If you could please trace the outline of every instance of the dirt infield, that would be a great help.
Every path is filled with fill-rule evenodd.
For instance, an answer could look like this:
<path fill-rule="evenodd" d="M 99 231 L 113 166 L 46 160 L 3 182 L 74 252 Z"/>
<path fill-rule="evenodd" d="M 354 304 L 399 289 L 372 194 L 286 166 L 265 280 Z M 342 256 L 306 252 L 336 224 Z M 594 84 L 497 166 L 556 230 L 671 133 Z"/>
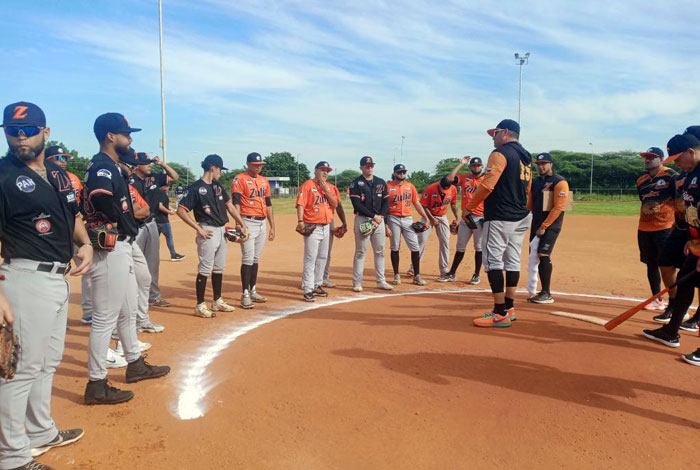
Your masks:
<path fill-rule="evenodd" d="M 125 385 L 123 369 L 109 372 L 113 384 L 135 391 L 136 398 L 126 405 L 85 407 L 82 402 L 86 373 L 88 327 L 80 325 L 79 282 L 72 278 L 70 322 L 63 362 L 55 378 L 53 408 L 58 427 L 84 427 L 87 435 L 77 444 L 51 451 L 39 460 L 58 468 L 214 469 L 501 468 L 604 468 L 695 467 L 693 450 L 700 425 L 700 371 L 678 360 L 679 354 L 700 346 L 697 335 L 682 333 L 681 348 L 672 350 L 639 337 L 640 329 L 649 325 L 652 312 L 643 312 L 611 333 L 594 324 L 549 315 L 554 309 L 609 318 L 633 304 L 627 300 L 557 295 L 555 304 L 542 307 L 524 303 L 524 293 L 517 298 L 518 319 L 511 328 L 496 331 L 473 328 L 471 320 L 491 307 L 489 295 L 483 292 L 427 292 L 420 295 L 395 295 L 416 290 L 412 285 L 401 285 L 394 294 L 378 297 L 368 268 L 363 295 L 350 292 L 353 239 L 350 233 L 334 245 L 332 277 L 339 285 L 327 300 L 331 304 L 305 311 L 300 296 L 302 238 L 293 231 L 295 215 L 279 215 L 277 240 L 267 245 L 260 266 L 258 290 L 270 299 L 267 304 L 206 320 L 192 316 L 197 254 L 192 230 L 177 222 L 173 223 L 177 250 L 188 258 L 172 264 L 162 243 L 161 292 L 174 306 L 151 310 L 152 319 L 167 326 L 164 334 L 140 336 L 153 344 L 148 361 L 173 366 L 167 379 Z M 571 293 L 647 297 L 645 268 L 638 260 L 635 217 L 567 216 L 562 236 L 555 247 L 553 289 Z M 474 288 L 463 283 L 437 284 L 437 241 L 432 236 L 422 265 L 431 291 Z M 240 296 L 238 247 L 230 244 L 223 295 L 236 302 Z M 470 245 L 458 277 L 465 281 L 473 268 Z M 204 415 L 195 419 L 181 419 L 183 409 Z M 408 264 L 408 253 L 402 250 L 402 267 Z M 240 337 L 244 329 L 258 326 Z"/>

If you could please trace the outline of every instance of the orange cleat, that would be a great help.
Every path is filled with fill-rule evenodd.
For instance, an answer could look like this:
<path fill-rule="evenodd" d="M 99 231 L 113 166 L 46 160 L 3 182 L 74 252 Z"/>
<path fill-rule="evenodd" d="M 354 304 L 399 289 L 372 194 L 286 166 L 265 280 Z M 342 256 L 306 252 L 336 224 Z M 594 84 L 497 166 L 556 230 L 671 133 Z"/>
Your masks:
<path fill-rule="evenodd" d="M 507 327 L 511 326 L 511 320 L 507 311 L 505 316 L 500 315 L 493 312 L 490 312 L 479 318 L 473 320 L 475 326 L 480 327 Z"/>

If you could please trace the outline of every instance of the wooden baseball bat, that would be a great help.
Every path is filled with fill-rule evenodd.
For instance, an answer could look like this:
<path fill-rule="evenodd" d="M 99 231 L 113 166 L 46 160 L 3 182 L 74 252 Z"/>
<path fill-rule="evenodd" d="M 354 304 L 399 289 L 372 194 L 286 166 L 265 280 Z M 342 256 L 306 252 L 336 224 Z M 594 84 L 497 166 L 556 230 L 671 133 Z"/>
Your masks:
<path fill-rule="evenodd" d="M 606 330 L 610 331 L 633 316 L 653 301 L 677 286 L 686 282 L 692 278 L 698 273 L 694 270 L 685 275 L 681 278 L 676 280 L 672 285 L 641 303 L 608 321 L 604 326 Z"/>

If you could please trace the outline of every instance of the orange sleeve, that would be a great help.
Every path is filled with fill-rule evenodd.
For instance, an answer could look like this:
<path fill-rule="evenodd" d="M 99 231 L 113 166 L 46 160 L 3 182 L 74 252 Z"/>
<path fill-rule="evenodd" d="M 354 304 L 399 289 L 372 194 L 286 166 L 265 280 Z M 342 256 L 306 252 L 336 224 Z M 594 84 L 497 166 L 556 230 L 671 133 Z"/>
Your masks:
<path fill-rule="evenodd" d="M 541 225 L 542 227 L 547 228 L 555 221 L 564 210 L 567 201 L 569 189 L 568 182 L 564 180 L 556 184 L 552 191 L 553 195 L 553 206 L 546 219 Z"/>
<path fill-rule="evenodd" d="M 507 164 L 505 156 L 499 152 L 493 152 L 491 153 L 487 162 L 487 166 L 486 173 L 473 196 L 467 204 L 465 209 L 471 212 L 481 203 L 486 199 L 493 190 L 496 184 L 500 178 Z"/>
<path fill-rule="evenodd" d="M 231 196 L 235 193 L 243 194 L 241 190 L 240 189 L 240 183 L 241 185 L 240 179 L 242 179 L 239 174 L 238 176 L 234 177 L 231 184 Z"/>

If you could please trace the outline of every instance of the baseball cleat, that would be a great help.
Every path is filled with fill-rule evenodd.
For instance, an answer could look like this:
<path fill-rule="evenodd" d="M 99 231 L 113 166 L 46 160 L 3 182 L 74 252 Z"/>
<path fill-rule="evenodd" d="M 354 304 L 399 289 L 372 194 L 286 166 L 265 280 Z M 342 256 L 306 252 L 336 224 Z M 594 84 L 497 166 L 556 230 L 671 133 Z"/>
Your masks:
<path fill-rule="evenodd" d="M 68 445 L 78 441 L 84 436 L 84 431 L 81 429 L 70 429 L 68 430 L 60 430 L 55 438 L 47 444 L 35 448 L 31 448 L 31 456 L 34 457 L 40 456 L 49 450 L 55 447 L 60 447 Z"/>
<path fill-rule="evenodd" d="M 147 333 L 160 333 L 164 331 L 165 327 L 159 324 L 153 322 L 149 320 L 145 323 L 137 326 L 137 332 L 140 333 L 144 332 Z"/>
<path fill-rule="evenodd" d="M 211 304 L 211 310 L 215 312 L 218 311 L 227 312 L 231 312 L 235 310 L 236 309 L 232 306 L 228 304 L 221 297 L 217 299 Z"/>
<path fill-rule="evenodd" d="M 516 312 L 514 307 L 513 307 L 506 309 L 506 313 L 507 313 L 511 321 L 513 321 L 517 320 L 517 317 Z"/>
<path fill-rule="evenodd" d="M 384 281 L 382 281 L 376 283 L 377 288 L 385 290 L 393 290 L 393 288 L 391 285 Z"/>
<path fill-rule="evenodd" d="M 19 467 L 15 467 L 15 468 L 11 470 L 55 470 L 54 468 L 43 464 L 36 460 L 32 459 L 32 460 L 25 464 Z"/>
<path fill-rule="evenodd" d="M 315 297 L 328 297 L 328 294 L 322 287 L 318 286 L 320 287 L 316 287 L 313 292 L 312 292 Z"/>
<path fill-rule="evenodd" d="M 362 292 L 363 290 L 363 288 L 361 284 L 354 284 L 352 290 L 355 292 Z"/>
<path fill-rule="evenodd" d="M 308 292 L 305 292 L 303 296 L 303 300 L 307 302 L 315 302 L 315 298 L 313 290 Z"/>
<path fill-rule="evenodd" d="M 91 325 L 92 323 L 92 316 L 87 316 L 80 319 L 81 324 L 86 325 Z"/>
<path fill-rule="evenodd" d="M 643 329 L 643 336 L 651 340 L 656 341 L 669 347 L 676 348 L 680 346 L 680 338 L 678 334 L 672 335 L 667 332 L 663 327 L 654 330 L 648 329 Z"/>
<path fill-rule="evenodd" d="M 167 307 L 171 305 L 170 303 L 165 300 L 161 298 L 157 298 L 159 299 L 149 299 L 149 304 L 150 306 L 163 307 Z"/>
<path fill-rule="evenodd" d="M 472 285 L 476 285 L 480 284 L 480 276 L 477 274 L 473 274 L 472 278 L 467 282 Z"/>
<path fill-rule="evenodd" d="M 256 303 L 265 303 L 267 300 L 267 298 L 257 293 L 255 287 L 250 291 L 251 300 Z"/>
<path fill-rule="evenodd" d="M 170 371 L 170 367 L 166 366 L 157 366 L 151 365 L 145 361 L 142 355 L 139 359 L 128 364 L 126 372 L 126 383 L 132 383 L 144 380 L 159 378 L 167 375 Z"/>
<path fill-rule="evenodd" d="M 700 366 L 700 349 L 697 349 L 695 352 L 683 355 L 681 357 L 684 361 L 692 365 L 699 366 Z"/>
<path fill-rule="evenodd" d="M 400 285 L 401 283 L 401 278 L 400 274 L 395 274 L 393 280 L 393 284 L 396 285 Z"/>
<path fill-rule="evenodd" d="M 202 303 L 197 305 L 194 311 L 194 315 L 199 317 L 206 318 L 213 318 L 217 315 L 209 309 L 206 304 L 207 303 Z"/>
<path fill-rule="evenodd" d="M 172 262 L 176 262 L 181 260 L 185 258 L 185 255 L 178 254 L 174 254 L 176 255 L 171 256 L 171 260 Z"/>
<path fill-rule="evenodd" d="M 134 397 L 134 393 L 130 391 L 117 389 L 109 384 L 106 378 L 94 381 L 89 381 L 86 387 L 84 395 L 84 401 L 86 405 L 105 404 L 116 404 L 126 402 L 130 400 Z"/>
<path fill-rule="evenodd" d="M 243 294 L 241 298 L 241 307 L 245 309 L 250 309 L 254 308 L 254 305 L 250 295 L 248 291 L 246 289 Z"/>
<path fill-rule="evenodd" d="M 336 283 L 333 282 L 328 279 L 324 279 L 322 283 L 322 287 L 333 288 L 335 288 L 336 287 Z"/>
<path fill-rule="evenodd" d="M 507 312 L 505 315 L 500 315 L 492 311 L 479 318 L 475 318 L 473 321 L 474 325 L 478 327 L 511 327 L 511 320 Z"/>
<path fill-rule="evenodd" d="M 540 304 L 549 304 L 554 303 L 554 300 L 550 294 L 546 292 L 542 291 L 538 293 L 538 294 L 527 299 L 528 302 Z"/>
<path fill-rule="evenodd" d="M 441 274 L 437 279 L 437 281 L 443 283 L 450 282 L 450 278 L 449 274 Z"/>
<path fill-rule="evenodd" d="M 661 298 L 657 298 L 645 307 L 644 308 L 645 310 L 660 311 L 661 311 L 665 310 L 666 306 Z"/>
<path fill-rule="evenodd" d="M 105 363 L 105 367 L 109 369 L 112 368 L 119 368 L 126 367 L 128 363 L 123 356 L 118 354 L 115 350 L 109 348 L 107 354 Z"/>
<path fill-rule="evenodd" d="M 422 286 L 426 285 L 427 283 L 421 276 L 420 274 L 416 275 L 415 275 L 413 279 L 413 284 L 417 285 Z"/>

